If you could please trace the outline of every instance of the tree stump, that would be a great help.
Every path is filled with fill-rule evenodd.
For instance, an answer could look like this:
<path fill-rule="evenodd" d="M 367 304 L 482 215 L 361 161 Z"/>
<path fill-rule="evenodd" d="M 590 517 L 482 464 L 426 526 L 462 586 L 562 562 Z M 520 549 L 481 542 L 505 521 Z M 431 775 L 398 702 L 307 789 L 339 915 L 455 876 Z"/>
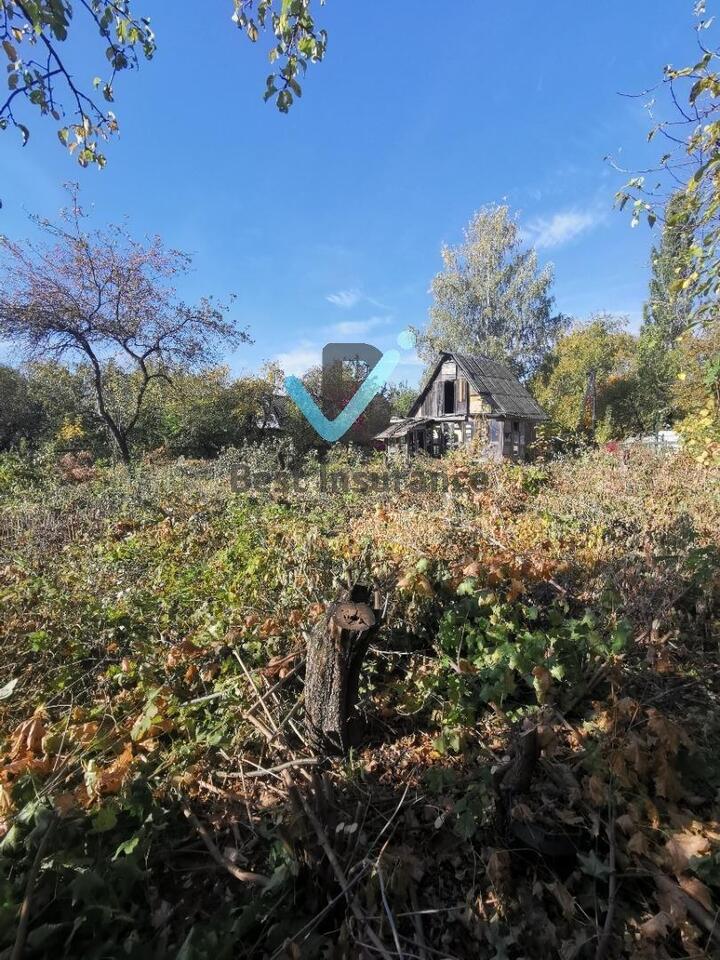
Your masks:
<path fill-rule="evenodd" d="M 329 608 L 325 620 L 317 625 L 308 639 L 305 692 L 306 729 L 311 746 L 320 754 L 331 755 L 343 754 L 358 742 L 360 722 L 355 714 L 361 669 L 370 642 L 379 629 L 381 616 L 379 596 L 374 599 L 369 588 L 357 586 Z"/>

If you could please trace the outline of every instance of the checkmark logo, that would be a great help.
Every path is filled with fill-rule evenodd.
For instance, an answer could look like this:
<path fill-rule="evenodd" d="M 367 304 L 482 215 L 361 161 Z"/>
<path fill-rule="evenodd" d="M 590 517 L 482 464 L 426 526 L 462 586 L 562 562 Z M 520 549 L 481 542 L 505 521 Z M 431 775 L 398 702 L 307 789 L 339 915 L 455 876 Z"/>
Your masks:
<path fill-rule="evenodd" d="M 348 431 L 363 413 L 372 400 L 384 387 L 400 361 L 400 353 L 396 350 L 388 350 L 376 363 L 352 398 L 338 416 L 332 420 L 327 418 L 299 378 L 294 376 L 288 376 L 285 380 L 285 387 L 288 394 L 317 433 L 327 442 L 336 442 Z"/>

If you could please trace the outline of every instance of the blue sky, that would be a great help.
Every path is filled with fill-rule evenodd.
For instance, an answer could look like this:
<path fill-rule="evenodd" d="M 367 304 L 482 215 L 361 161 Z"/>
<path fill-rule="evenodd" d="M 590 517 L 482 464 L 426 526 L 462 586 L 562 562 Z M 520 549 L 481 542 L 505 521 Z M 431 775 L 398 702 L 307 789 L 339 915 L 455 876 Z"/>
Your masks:
<path fill-rule="evenodd" d="M 654 237 L 644 225 L 632 231 L 628 216 L 613 210 L 613 195 L 624 180 L 602 159 L 610 153 L 634 169 L 656 154 L 644 143 L 649 124 L 643 102 L 618 95 L 643 90 L 659 80 L 664 63 L 689 63 L 695 51 L 691 0 L 606 0 L 602 3 L 461 0 L 437 5 L 426 0 L 329 0 L 317 15 L 331 34 L 326 61 L 309 69 L 302 98 L 285 117 L 263 101 L 267 43 L 251 46 L 231 23 L 232 2 L 213 2 L 201 18 L 198 4 L 135 0 L 137 11 L 150 16 L 160 45 L 155 60 L 115 84 L 121 136 L 109 145 L 107 169 L 81 171 L 58 144 L 53 122 L 33 117 L 31 142 L 22 150 L 11 132 L 0 135 L 0 231 L 16 238 L 30 234 L 26 212 L 53 215 L 62 204 L 62 181 L 77 179 L 98 223 L 128 216 L 136 234 L 160 233 L 167 243 L 195 254 L 195 272 L 182 290 L 186 296 L 238 294 L 232 312 L 257 341 L 227 358 L 235 372 L 257 369 L 265 359 L 279 359 L 292 374 L 315 361 L 327 340 L 362 340 L 389 348 L 402 327 L 423 324 L 428 313 L 430 280 L 440 267 L 440 244 L 457 240 L 474 210 L 491 201 L 509 202 L 543 260 L 555 263 L 557 308 L 580 319 L 599 309 L 625 314 L 636 328 L 647 286 L 649 249 Z M 104 72 L 102 48 L 85 32 L 72 52 L 78 78 Z M 422 369 L 412 361 L 400 368 L 399 377 L 416 381 Z"/>

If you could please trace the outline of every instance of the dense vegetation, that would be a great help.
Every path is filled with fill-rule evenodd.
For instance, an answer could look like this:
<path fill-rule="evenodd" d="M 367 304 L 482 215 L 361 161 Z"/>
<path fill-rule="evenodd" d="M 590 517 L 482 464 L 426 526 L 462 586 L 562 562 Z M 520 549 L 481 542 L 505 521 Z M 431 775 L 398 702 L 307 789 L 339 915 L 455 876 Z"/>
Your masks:
<path fill-rule="evenodd" d="M 226 453 L 214 461 L 141 463 L 133 474 L 86 459 L 35 460 L 6 453 L 0 462 L 0 596 L 5 670 L 0 705 L 4 744 L 0 774 L 2 894 L 0 936 L 9 956 L 23 900 L 29 916 L 24 957 L 304 957 L 321 956 L 654 957 L 718 955 L 716 912 L 720 889 L 717 669 L 720 632 L 720 499 L 717 474 L 684 455 L 658 458 L 639 449 L 522 466 L 488 466 L 469 453 L 414 467 L 426 489 L 349 450 L 333 450 L 322 478 L 314 454 L 302 459 L 282 440 Z M 347 581 L 371 583 L 388 603 L 382 629 L 367 658 L 361 685 L 362 736 L 350 756 L 318 765 L 303 741 L 304 640 Z M 520 756 L 531 735 L 541 752 L 526 789 L 503 789 L 506 759 Z M 275 484 L 231 493 L 231 465 L 277 476 Z M 338 470 L 354 477 L 347 492 L 327 480 Z M 370 471 L 388 490 L 361 490 Z"/>

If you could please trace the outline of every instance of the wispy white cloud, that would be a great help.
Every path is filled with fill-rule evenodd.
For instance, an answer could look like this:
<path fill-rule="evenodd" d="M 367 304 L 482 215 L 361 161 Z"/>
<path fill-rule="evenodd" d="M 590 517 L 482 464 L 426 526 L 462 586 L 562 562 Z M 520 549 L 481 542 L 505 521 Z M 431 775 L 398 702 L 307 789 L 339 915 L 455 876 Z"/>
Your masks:
<path fill-rule="evenodd" d="M 275 360 L 287 376 L 291 375 L 300 376 L 307 372 L 311 367 L 319 365 L 321 361 L 321 348 L 306 341 L 287 351 L 276 355 Z"/>
<path fill-rule="evenodd" d="M 570 242 L 582 234 L 592 230 L 605 220 L 605 214 L 597 209 L 571 209 L 563 211 L 559 211 L 549 217 L 539 217 L 530 222 L 522 231 L 524 239 L 539 249 L 549 249 L 558 247 Z"/>
<path fill-rule="evenodd" d="M 357 289 L 345 289 L 327 295 L 326 298 L 328 302 L 343 309 L 350 309 L 358 304 L 364 299 L 362 293 Z"/>
<path fill-rule="evenodd" d="M 373 316 L 364 320 L 359 320 L 343 321 L 332 325 L 326 328 L 327 332 L 333 336 L 352 337 L 363 336 L 376 329 L 387 325 L 392 320 L 392 316 Z"/>

